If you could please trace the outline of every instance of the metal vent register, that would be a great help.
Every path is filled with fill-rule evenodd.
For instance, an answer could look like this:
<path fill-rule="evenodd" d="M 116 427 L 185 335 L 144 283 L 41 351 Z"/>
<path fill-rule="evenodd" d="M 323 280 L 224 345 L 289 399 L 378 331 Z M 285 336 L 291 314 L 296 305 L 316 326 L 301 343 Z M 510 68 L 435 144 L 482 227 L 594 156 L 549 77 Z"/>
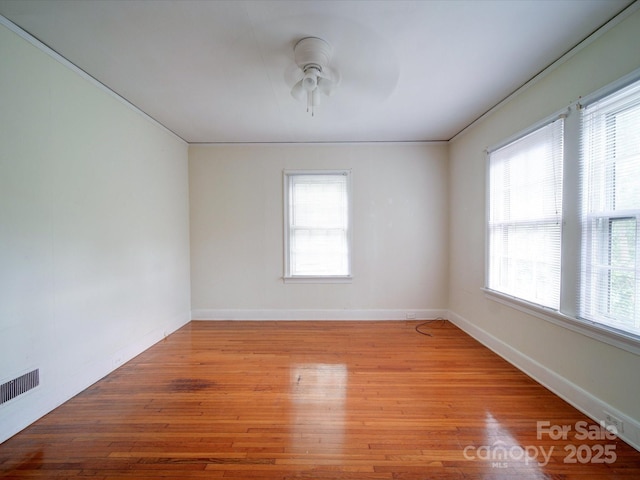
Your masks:
<path fill-rule="evenodd" d="M 11 380 L 1 385 L 0 386 L 0 405 L 34 388 L 39 385 L 39 369 L 37 369 Z"/>

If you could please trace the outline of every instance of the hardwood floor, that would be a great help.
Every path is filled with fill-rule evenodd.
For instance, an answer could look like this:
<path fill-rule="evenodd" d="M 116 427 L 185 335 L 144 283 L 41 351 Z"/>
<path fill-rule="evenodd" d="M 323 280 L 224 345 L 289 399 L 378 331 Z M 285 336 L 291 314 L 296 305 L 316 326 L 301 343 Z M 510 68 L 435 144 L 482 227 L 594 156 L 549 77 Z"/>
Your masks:
<path fill-rule="evenodd" d="M 0 477 L 39 479 L 77 478 L 104 479 L 211 479 L 216 478 L 265 479 L 391 479 L 420 480 L 450 478 L 479 479 L 636 479 L 640 478 L 640 453 L 618 439 L 580 439 L 582 428 L 593 428 L 592 436 L 603 435 L 602 428 L 446 321 L 435 321 L 420 328 L 431 336 L 418 334 L 414 328 L 421 322 L 191 322 L 0 446 Z M 570 428 L 566 439 L 552 439 L 550 434 L 563 427 Z"/>

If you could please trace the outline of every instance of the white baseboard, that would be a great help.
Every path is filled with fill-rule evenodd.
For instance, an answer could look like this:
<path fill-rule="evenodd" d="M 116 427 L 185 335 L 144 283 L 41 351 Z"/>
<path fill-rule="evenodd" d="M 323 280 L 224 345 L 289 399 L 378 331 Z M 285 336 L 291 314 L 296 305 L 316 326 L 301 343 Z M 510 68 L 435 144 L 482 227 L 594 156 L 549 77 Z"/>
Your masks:
<path fill-rule="evenodd" d="M 425 320 L 439 318 L 446 318 L 447 309 L 408 309 L 368 309 L 364 310 L 350 309 L 198 309 L 192 310 L 192 320 L 198 320 L 320 320 Z"/>
<path fill-rule="evenodd" d="M 607 412 L 614 415 L 623 422 L 623 431 L 618 433 L 618 437 L 640 452 L 640 422 L 618 410 L 570 381 L 495 337 L 454 312 L 449 311 L 446 318 L 461 329 L 539 383 L 598 423 L 605 420 Z"/>

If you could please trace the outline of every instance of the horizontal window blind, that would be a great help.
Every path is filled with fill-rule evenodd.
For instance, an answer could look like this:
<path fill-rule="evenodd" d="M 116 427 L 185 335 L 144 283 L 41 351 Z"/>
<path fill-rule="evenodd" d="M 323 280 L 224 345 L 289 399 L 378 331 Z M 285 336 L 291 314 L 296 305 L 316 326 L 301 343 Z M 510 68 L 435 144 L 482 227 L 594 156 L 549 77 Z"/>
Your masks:
<path fill-rule="evenodd" d="M 581 286 L 578 310 L 581 317 L 640 335 L 640 314 L 638 304 L 640 296 L 640 113 L 640 81 L 629 86 L 583 107 L 581 111 L 582 146 L 581 151 L 581 201 L 582 205 Z"/>
<path fill-rule="evenodd" d="M 346 276 L 350 274 L 349 249 L 349 239 L 348 176 L 346 172 L 335 174 L 297 174 L 288 176 L 289 181 L 288 204 L 289 266 L 288 276 Z"/>
<path fill-rule="evenodd" d="M 563 119 L 559 118 L 504 146 L 489 153 L 489 199 L 487 288 L 553 309 L 559 309 L 562 212 Z"/>

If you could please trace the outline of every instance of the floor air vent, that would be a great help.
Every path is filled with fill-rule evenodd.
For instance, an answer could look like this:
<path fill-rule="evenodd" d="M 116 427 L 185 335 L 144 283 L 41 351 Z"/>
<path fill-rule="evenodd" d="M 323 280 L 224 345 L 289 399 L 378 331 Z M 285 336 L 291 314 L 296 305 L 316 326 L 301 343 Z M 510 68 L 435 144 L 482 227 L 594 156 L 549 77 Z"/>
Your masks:
<path fill-rule="evenodd" d="M 34 388 L 39 385 L 39 369 L 37 369 L 11 380 L 1 385 L 0 386 L 0 405 Z"/>

